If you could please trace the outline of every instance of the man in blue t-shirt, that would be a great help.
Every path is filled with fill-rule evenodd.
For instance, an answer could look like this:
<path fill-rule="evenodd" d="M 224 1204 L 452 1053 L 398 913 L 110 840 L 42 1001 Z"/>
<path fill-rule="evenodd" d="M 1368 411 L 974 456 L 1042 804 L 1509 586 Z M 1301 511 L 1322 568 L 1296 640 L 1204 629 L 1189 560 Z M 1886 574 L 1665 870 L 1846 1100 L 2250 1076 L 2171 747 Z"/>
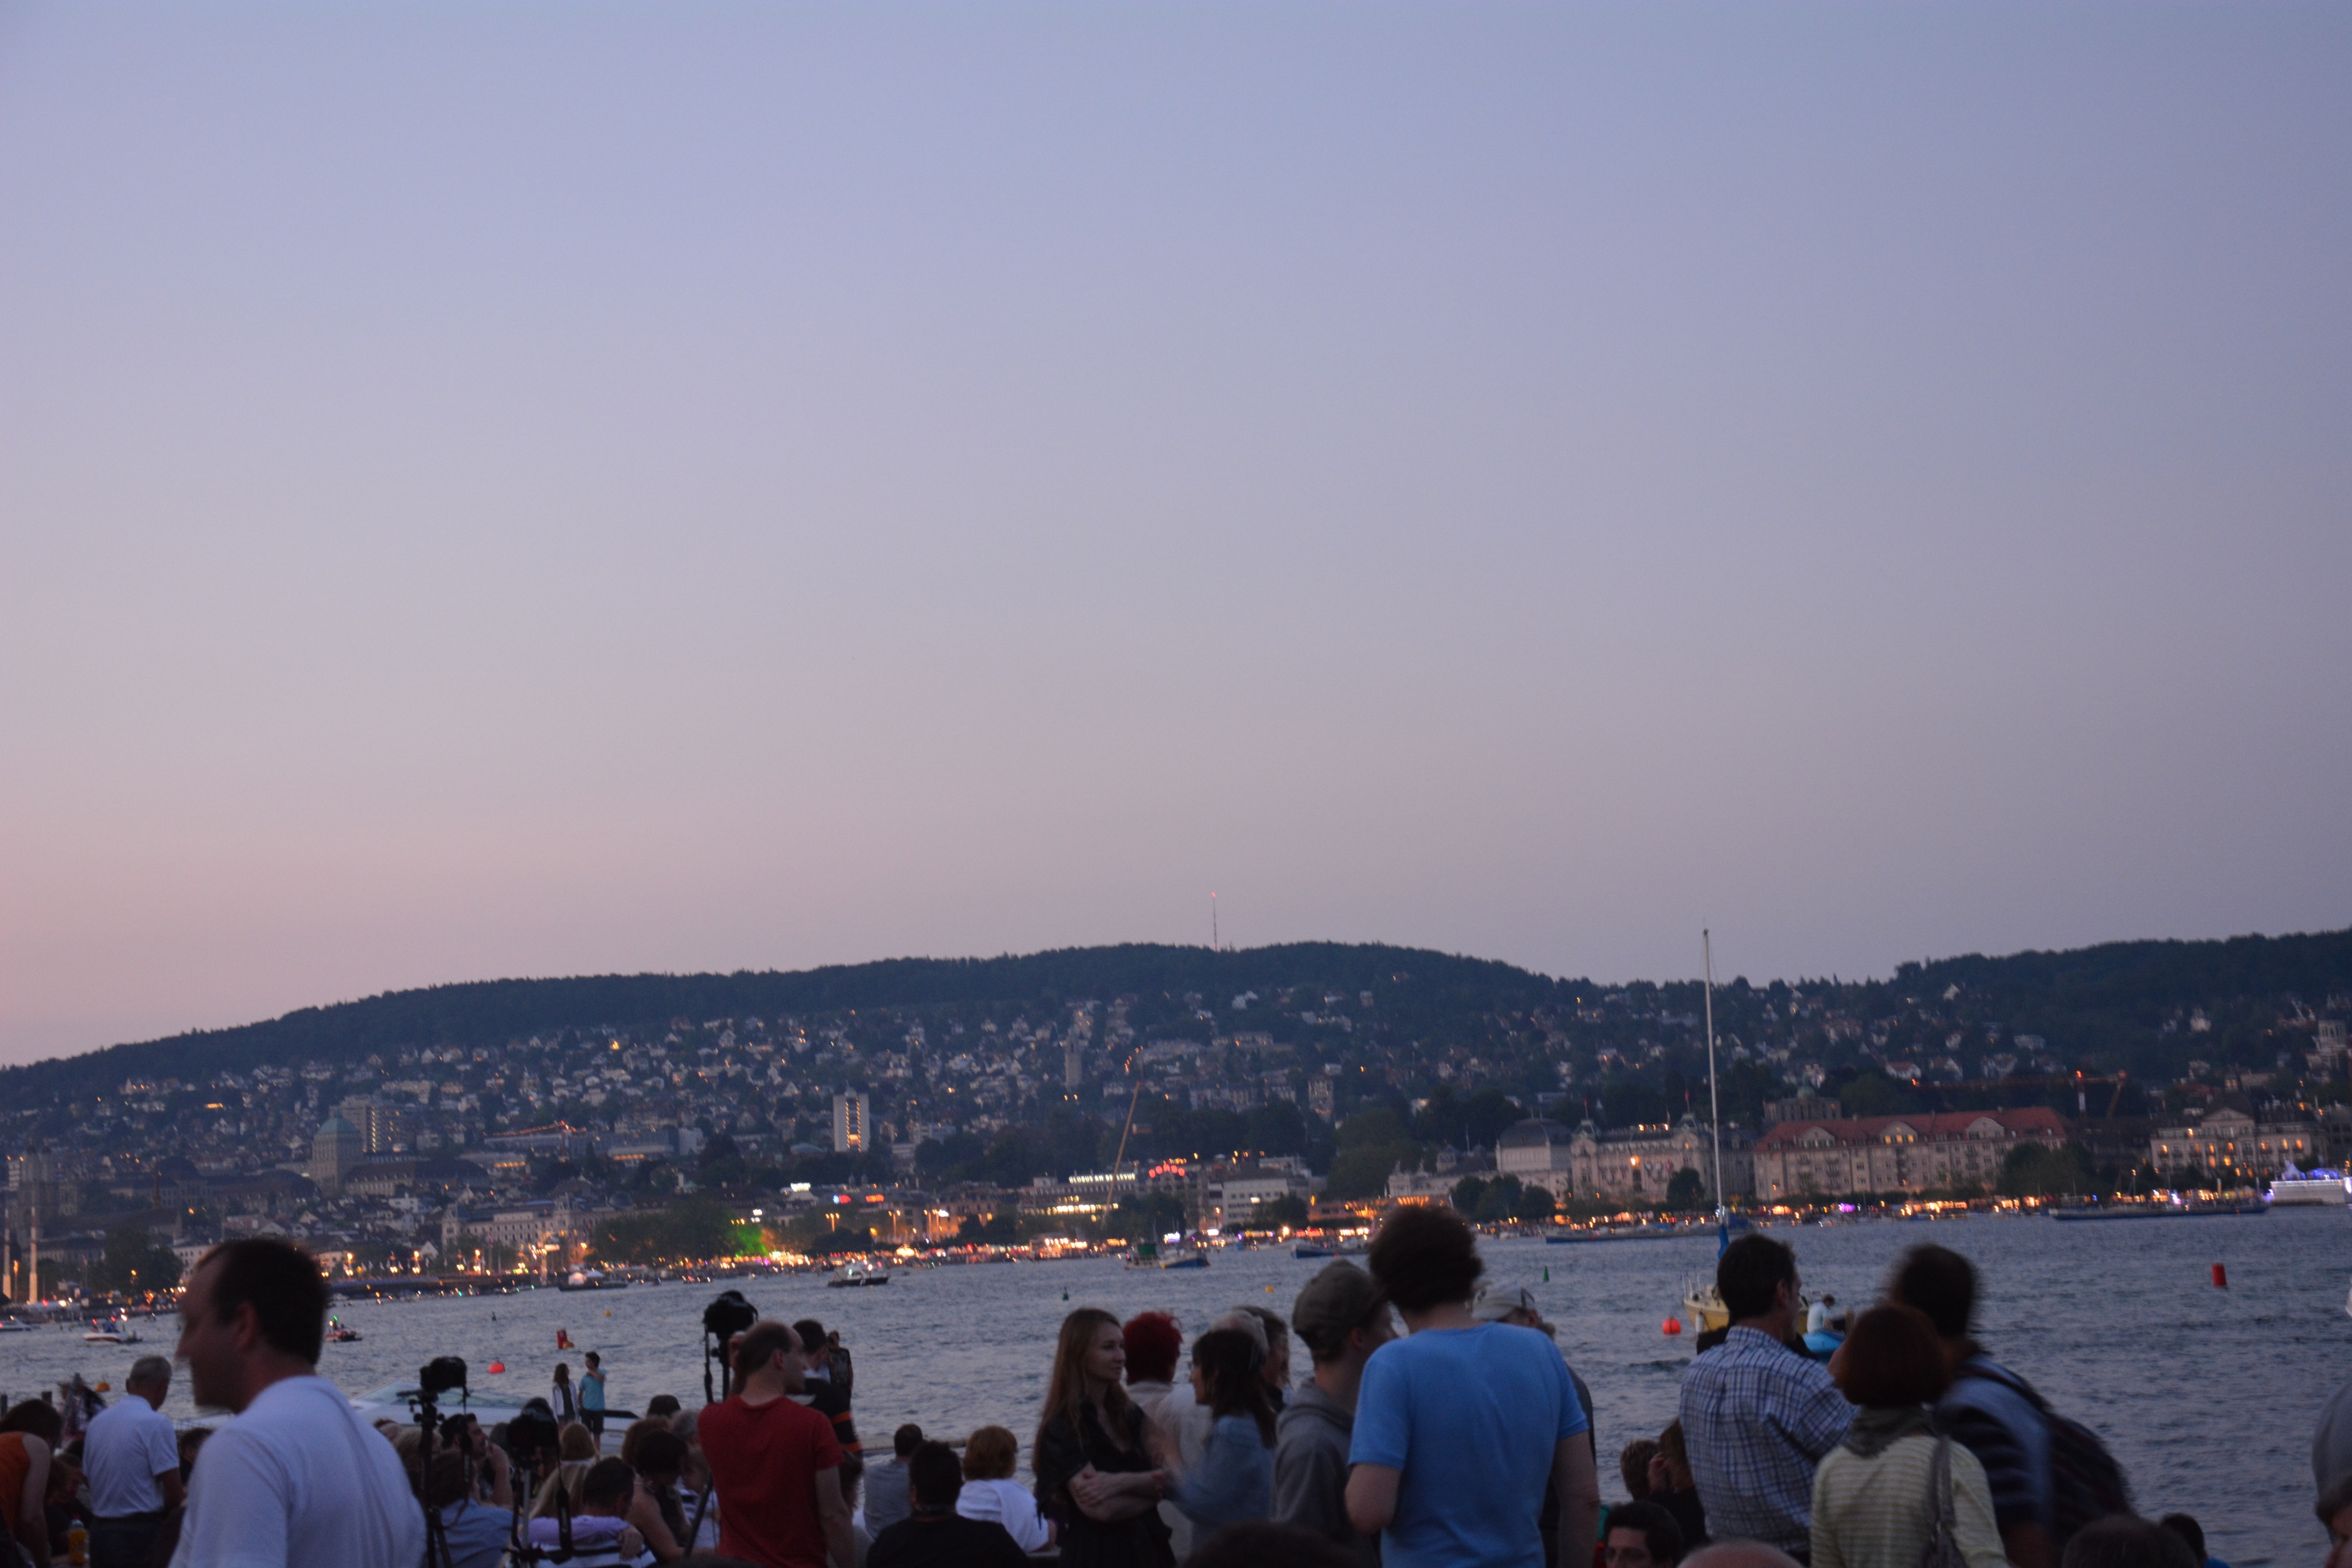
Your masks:
<path fill-rule="evenodd" d="M 1410 1337 L 1383 1345 L 1366 1363 L 1355 1415 L 1346 1500 L 1350 1521 L 1361 1533 L 1381 1532 L 1383 1568 L 1545 1567 L 1545 1550 L 1538 1522 L 1548 1481 L 1557 1483 L 1560 1502 L 1559 1541 L 1593 1541 L 1601 1502 L 1591 1447 L 1580 1439 L 1589 1426 L 1564 1362 L 1549 1339 L 1530 1329 L 1476 1321 L 1469 1307 L 1483 1266 L 1468 1226 L 1449 1211 L 1412 1206 L 1392 1215 L 1372 1245 L 1367 1262 L 1384 1296 L 1399 1309 Z"/>

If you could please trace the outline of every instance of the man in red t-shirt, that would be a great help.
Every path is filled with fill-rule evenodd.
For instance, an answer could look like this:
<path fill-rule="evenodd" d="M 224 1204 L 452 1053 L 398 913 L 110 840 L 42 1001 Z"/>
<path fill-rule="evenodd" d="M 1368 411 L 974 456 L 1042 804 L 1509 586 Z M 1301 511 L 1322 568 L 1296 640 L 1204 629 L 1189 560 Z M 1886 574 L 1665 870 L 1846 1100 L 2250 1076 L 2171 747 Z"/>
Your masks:
<path fill-rule="evenodd" d="M 740 1335 L 734 1348 L 737 1392 L 702 1412 L 697 1428 L 717 1493 L 720 1533 L 719 1554 L 772 1568 L 825 1568 L 828 1549 L 835 1568 L 856 1568 L 851 1514 L 839 1480 L 843 1453 L 827 1418 L 787 1396 L 803 1388 L 803 1349 L 790 1325 L 763 1321 Z"/>

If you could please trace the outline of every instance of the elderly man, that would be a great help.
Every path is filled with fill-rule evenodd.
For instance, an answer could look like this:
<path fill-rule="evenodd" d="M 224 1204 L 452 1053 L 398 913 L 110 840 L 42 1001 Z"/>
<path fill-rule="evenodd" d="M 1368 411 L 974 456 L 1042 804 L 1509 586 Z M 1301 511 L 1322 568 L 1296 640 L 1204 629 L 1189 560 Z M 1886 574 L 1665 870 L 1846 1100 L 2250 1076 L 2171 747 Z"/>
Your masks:
<path fill-rule="evenodd" d="M 93 1568 L 145 1568 L 167 1512 L 183 1505 L 184 1493 L 174 1426 L 159 1413 L 172 1382 L 172 1363 L 158 1354 L 136 1360 L 126 1379 L 128 1396 L 99 1413 L 85 1434 L 83 1466 L 89 1489 L 93 1517 L 89 1545 Z"/>

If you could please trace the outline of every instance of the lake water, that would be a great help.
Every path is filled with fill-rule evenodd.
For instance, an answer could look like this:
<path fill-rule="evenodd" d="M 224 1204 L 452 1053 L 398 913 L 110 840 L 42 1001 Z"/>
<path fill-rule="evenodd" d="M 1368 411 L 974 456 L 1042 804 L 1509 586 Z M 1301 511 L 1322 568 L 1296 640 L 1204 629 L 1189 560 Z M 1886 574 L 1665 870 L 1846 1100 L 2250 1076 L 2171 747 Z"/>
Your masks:
<path fill-rule="evenodd" d="M 2352 1322 L 2344 1307 L 2352 1275 L 2352 1216 L 2316 1208 L 2270 1215 L 2086 1226 L 1989 1216 L 1930 1223 L 1872 1222 L 1773 1232 L 1795 1244 L 1807 1290 L 1864 1304 L 1904 1247 L 1931 1238 L 1971 1257 L 1985 1279 L 1981 1337 L 2063 1410 L 2101 1432 L 2126 1469 L 2144 1513 L 2186 1510 L 2203 1522 L 2213 1554 L 2242 1568 L 2319 1563 L 2326 1539 L 2311 1514 L 2310 1438 L 2319 1407 L 2352 1373 Z M 1147 1273 L 1105 1260 L 903 1269 L 883 1289 L 826 1289 L 821 1276 L 752 1279 L 742 1288 L 767 1316 L 817 1319 L 840 1331 L 856 1356 L 859 1429 L 871 1447 L 906 1419 L 944 1435 L 994 1422 L 1021 1434 L 1025 1458 L 1061 1316 L 1076 1306 L 1173 1311 L 1192 1332 L 1233 1303 L 1256 1300 L 1282 1311 L 1319 1263 L 1272 1250 L 1216 1254 L 1209 1270 Z M 324 1372 L 354 1394 L 405 1377 L 436 1354 L 463 1355 L 478 1384 L 544 1393 L 555 1362 L 581 1356 L 554 1350 L 556 1330 L 604 1356 L 613 1405 L 635 1409 L 658 1392 L 695 1404 L 700 1394 L 699 1313 L 718 1287 L 668 1285 L 614 1292 L 352 1303 L 337 1309 L 363 1342 L 326 1347 Z M 1577 1247 L 1496 1239 L 1484 1243 L 1491 1276 L 1534 1288 L 1597 1401 L 1605 1494 L 1616 1497 L 1615 1452 L 1670 1421 L 1691 1340 L 1661 1333 L 1691 1276 L 1712 1270 L 1712 1237 Z M 0 1390 L 17 1397 L 74 1373 L 115 1383 L 145 1346 L 86 1346 L 74 1330 L 0 1337 Z M 167 1415 L 192 1415 L 184 1381 L 175 1383 Z M 164 1319 L 150 1333 L 167 1352 L 174 1325 Z M 2210 1285 L 2214 1263 L 2227 1267 L 2229 1289 Z"/>

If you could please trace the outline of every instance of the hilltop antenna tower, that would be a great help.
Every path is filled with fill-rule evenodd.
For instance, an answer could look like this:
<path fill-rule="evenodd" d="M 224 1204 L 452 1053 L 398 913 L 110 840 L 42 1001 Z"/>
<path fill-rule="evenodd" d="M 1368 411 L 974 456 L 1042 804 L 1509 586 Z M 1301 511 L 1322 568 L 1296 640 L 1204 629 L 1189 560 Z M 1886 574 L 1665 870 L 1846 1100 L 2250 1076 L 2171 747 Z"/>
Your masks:
<path fill-rule="evenodd" d="M 1709 1074 L 1710 1103 L 1719 1243 L 1727 1247 L 1727 1211 L 1722 1168 L 1719 1105 L 1717 1078 L 1716 1046 L 1712 1019 L 1711 932 L 1703 927 L 1704 1001 Z"/>
<path fill-rule="evenodd" d="M 1212 951 L 1221 951 L 1218 922 L 1218 895 L 1213 891 L 1212 896 L 1213 931 Z"/>

